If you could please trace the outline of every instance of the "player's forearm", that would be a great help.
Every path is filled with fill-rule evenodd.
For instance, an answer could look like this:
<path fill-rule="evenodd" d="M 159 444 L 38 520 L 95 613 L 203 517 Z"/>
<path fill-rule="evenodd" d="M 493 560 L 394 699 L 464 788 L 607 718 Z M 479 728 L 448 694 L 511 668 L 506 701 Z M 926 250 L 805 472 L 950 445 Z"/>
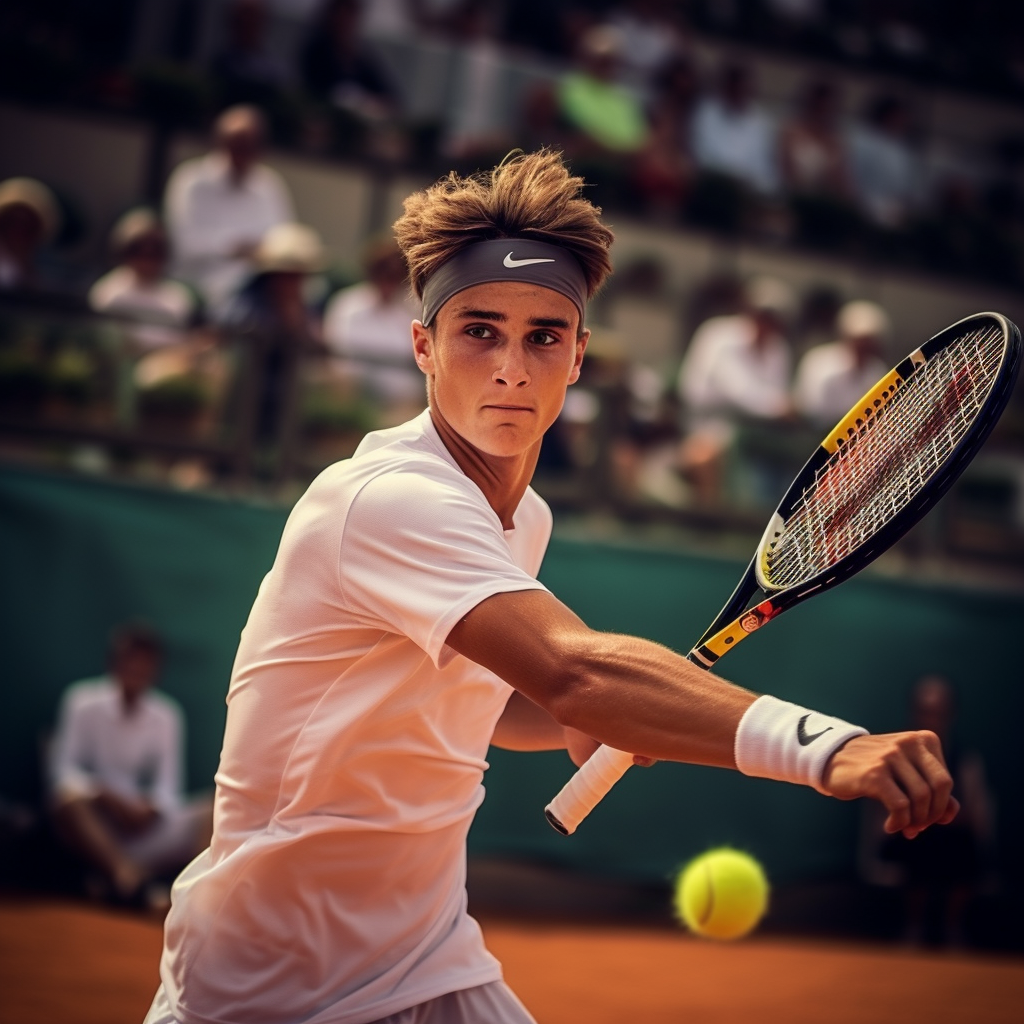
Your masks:
<path fill-rule="evenodd" d="M 550 714 L 555 721 L 619 749 L 648 757 L 734 767 L 733 743 L 740 718 L 756 696 L 698 668 L 666 647 L 641 639 L 592 631 L 577 615 L 547 592 L 534 590 L 495 595 L 474 608 L 449 634 L 447 643 L 460 653 L 494 672 Z"/>
<path fill-rule="evenodd" d="M 619 749 L 656 758 L 735 768 L 734 741 L 739 721 L 757 695 L 701 670 L 673 651 L 640 638 L 593 633 L 578 647 L 565 672 L 566 678 L 547 706 L 554 719 Z"/>

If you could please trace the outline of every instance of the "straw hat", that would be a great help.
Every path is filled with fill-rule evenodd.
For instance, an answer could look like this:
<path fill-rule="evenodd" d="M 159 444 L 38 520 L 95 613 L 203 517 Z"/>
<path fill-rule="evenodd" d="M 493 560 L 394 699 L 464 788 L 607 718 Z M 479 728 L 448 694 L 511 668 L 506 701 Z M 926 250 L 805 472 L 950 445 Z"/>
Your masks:
<path fill-rule="evenodd" d="M 156 212 L 148 208 L 137 208 L 129 211 L 120 217 L 111 230 L 110 243 L 115 253 L 123 254 L 135 243 L 142 238 L 155 234 L 164 235 L 164 228 L 161 220 Z"/>
<path fill-rule="evenodd" d="M 326 262 L 326 253 L 319 235 L 315 230 L 303 224 L 289 222 L 274 226 L 264 235 L 254 254 L 254 262 L 258 273 L 298 273 L 307 274 L 316 273 L 324 269 Z"/>
<path fill-rule="evenodd" d="M 750 281 L 745 290 L 745 298 L 750 309 L 756 312 L 773 313 L 782 320 L 789 320 L 795 313 L 797 304 L 794 290 L 783 280 L 768 276 L 759 276 Z"/>
<path fill-rule="evenodd" d="M 61 215 L 58 202 L 53 192 L 44 184 L 34 179 L 26 177 L 15 177 L 0 183 L 0 213 L 12 206 L 26 206 L 33 210 L 40 219 L 43 227 L 44 241 L 51 240 L 59 231 L 61 224 Z"/>
<path fill-rule="evenodd" d="M 837 315 L 837 330 L 843 338 L 871 337 L 882 339 L 887 337 L 891 329 L 891 320 L 883 308 L 875 303 L 863 300 L 845 303 Z"/>

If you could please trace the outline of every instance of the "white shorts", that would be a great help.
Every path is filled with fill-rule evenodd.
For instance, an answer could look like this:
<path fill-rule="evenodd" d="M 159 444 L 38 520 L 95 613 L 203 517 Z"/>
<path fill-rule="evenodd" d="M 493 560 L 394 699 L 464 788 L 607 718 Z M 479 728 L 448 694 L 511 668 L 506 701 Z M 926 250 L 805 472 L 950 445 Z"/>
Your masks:
<path fill-rule="evenodd" d="M 171 811 L 162 813 L 152 826 L 139 835 L 119 837 L 117 841 L 120 848 L 132 861 L 152 873 L 167 871 L 178 871 L 199 852 L 199 841 L 212 813 L 209 797 L 201 797 L 186 801 Z"/>
<path fill-rule="evenodd" d="M 368 1024 L 537 1024 L 533 1017 L 502 980 L 449 993 Z M 162 985 L 158 989 L 144 1024 L 178 1024 L 172 1013 Z"/>

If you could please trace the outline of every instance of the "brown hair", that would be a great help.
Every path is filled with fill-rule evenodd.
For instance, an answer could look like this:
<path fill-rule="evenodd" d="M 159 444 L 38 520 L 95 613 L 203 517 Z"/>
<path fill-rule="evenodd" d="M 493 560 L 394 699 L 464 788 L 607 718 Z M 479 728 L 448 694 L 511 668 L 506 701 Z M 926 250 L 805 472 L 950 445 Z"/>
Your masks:
<path fill-rule="evenodd" d="M 592 297 L 612 270 L 609 251 L 614 235 L 600 220 L 600 209 L 581 196 L 585 181 L 572 175 L 559 153 L 545 148 L 534 153 L 513 152 L 494 169 L 463 178 L 454 171 L 428 188 L 405 199 L 403 216 L 394 224 L 395 237 L 408 263 L 411 283 L 417 296 L 422 297 L 424 283 L 442 264 L 470 244 L 491 239 L 510 238 L 534 239 L 558 246 L 572 253 L 581 265 L 587 284 L 588 297 Z"/>
<path fill-rule="evenodd" d="M 127 654 L 138 652 L 145 652 L 157 659 L 161 658 L 163 653 L 163 642 L 158 632 L 146 622 L 134 621 L 119 625 L 111 632 L 108 642 L 108 662 L 114 664 Z"/>

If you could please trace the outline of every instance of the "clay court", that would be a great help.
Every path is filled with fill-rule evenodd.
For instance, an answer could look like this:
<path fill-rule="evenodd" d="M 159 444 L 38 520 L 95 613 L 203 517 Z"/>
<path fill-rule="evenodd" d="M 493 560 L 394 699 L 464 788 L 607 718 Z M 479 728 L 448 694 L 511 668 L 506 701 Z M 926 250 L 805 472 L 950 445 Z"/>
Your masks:
<path fill-rule="evenodd" d="M 488 944 L 505 965 L 506 977 L 541 1024 L 622 1024 L 626 1022 L 708 1024 L 747 1022 L 798 1024 L 916 1024 L 1019 1024 L 1024 1006 L 1024 959 L 1010 957 L 906 952 L 892 947 L 774 938 L 757 938 L 730 945 L 703 942 L 663 928 L 533 923 L 483 918 Z M 0 1024 L 141 1024 L 155 987 L 161 939 L 160 921 L 72 902 L 37 898 L 0 904 Z"/>

